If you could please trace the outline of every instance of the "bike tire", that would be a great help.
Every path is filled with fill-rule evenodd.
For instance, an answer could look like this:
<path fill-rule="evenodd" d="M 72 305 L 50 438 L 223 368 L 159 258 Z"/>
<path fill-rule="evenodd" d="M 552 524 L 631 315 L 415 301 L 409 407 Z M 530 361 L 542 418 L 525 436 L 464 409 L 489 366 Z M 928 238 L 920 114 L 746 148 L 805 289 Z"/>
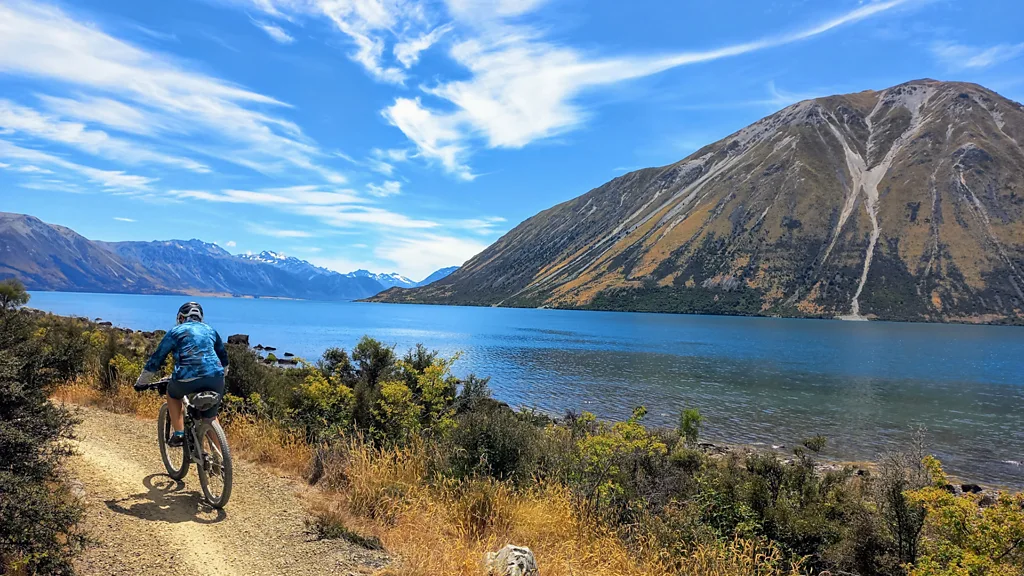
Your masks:
<path fill-rule="evenodd" d="M 168 475 L 175 480 L 182 480 L 187 474 L 191 460 L 190 456 L 186 452 L 186 447 L 185 443 L 179 447 L 172 447 L 167 444 L 167 439 L 170 435 L 172 431 L 169 415 L 168 407 L 165 402 L 161 407 L 157 423 L 158 441 L 162 460 Z M 176 467 L 172 459 L 180 454 L 180 464 Z"/>
<path fill-rule="evenodd" d="M 231 495 L 233 466 L 231 452 L 224 432 L 218 421 L 203 422 L 200 427 L 199 440 L 201 444 L 204 461 L 209 460 L 214 455 L 210 448 L 211 439 L 217 443 L 216 447 L 220 454 L 220 463 L 214 462 L 209 464 L 210 470 L 206 462 L 197 464 L 200 479 L 200 483 L 207 501 L 213 508 L 220 509 L 226 505 Z M 211 485 L 211 472 L 220 477 L 222 486 L 219 494 L 214 494 L 214 489 Z"/>

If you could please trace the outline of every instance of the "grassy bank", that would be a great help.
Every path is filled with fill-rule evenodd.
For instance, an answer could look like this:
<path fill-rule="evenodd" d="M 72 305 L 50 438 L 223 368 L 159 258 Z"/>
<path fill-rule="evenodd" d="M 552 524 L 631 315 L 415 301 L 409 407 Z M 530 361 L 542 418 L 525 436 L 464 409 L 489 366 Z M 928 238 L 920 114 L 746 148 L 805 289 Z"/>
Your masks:
<path fill-rule="evenodd" d="M 644 427 L 645 408 L 639 407 L 626 422 L 602 422 L 586 412 L 554 420 L 528 411 L 515 411 L 489 397 L 486 378 L 456 379 L 449 370 L 457 358 L 445 358 L 421 347 L 402 353 L 366 337 L 349 350 L 330 349 L 317 361 L 286 369 L 263 365 L 257 353 L 243 346 L 230 346 L 231 366 L 223 415 L 233 449 L 242 457 L 277 467 L 320 488 L 310 506 L 309 530 L 312 537 L 343 538 L 368 547 L 382 545 L 398 558 L 386 574 L 482 574 L 484 553 L 511 542 L 534 549 L 543 575 L 602 574 L 772 575 L 812 573 L 932 576 L 1021 574 L 1024 563 L 1024 500 L 1020 494 L 953 495 L 939 466 L 919 445 L 886 457 L 874 474 L 857 475 L 852 468 L 821 472 L 815 463 L 826 439 L 809 437 L 787 457 L 769 453 L 707 453 L 699 447 L 701 419 L 696 409 L 682 412 L 675 430 Z M 159 337 L 46 315 L 32 315 L 34 338 L 54 349 L 80 349 L 66 383 L 53 393 L 54 400 L 97 405 L 118 413 L 154 416 L 162 400 L 153 393 L 137 394 L 129 387 Z"/>

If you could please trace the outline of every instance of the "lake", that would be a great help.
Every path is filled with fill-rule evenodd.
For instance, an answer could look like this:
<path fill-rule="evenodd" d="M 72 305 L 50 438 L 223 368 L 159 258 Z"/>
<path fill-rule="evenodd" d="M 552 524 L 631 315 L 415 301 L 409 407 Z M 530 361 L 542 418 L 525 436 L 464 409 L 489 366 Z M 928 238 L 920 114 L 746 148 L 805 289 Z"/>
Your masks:
<path fill-rule="evenodd" d="M 556 415 L 568 410 L 586 410 L 610 419 L 625 419 L 638 404 L 649 408 L 648 423 L 674 425 L 683 407 L 698 407 L 705 417 L 705 437 L 712 440 L 791 447 L 801 439 L 819 433 L 829 438 L 828 456 L 851 460 L 874 460 L 889 450 L 907 445 L 915 429 L 925 427 L 930 450 L 942 459 L 948 470 L 975 481 L 1024 487 L 1024 343 L 1024 328 L 1013 327 L 866 322 L 546 310 L 322 302 L 262 299 L 202 298 L 208 322 L 223 334 L 249 333 L 250 340 L 313 360 L 330 345 L 350 349 L 364 333 L 404 350 L 420 342 L 445 354 L 463 353 L 455 372 L 490 377 L 494 397 L 516 406 L 529 406 Z M 144 330 L 169 329 L 184 297 L 33 292 L 30 306 L 60 314 L 98 317 L 120 326 Z"/>

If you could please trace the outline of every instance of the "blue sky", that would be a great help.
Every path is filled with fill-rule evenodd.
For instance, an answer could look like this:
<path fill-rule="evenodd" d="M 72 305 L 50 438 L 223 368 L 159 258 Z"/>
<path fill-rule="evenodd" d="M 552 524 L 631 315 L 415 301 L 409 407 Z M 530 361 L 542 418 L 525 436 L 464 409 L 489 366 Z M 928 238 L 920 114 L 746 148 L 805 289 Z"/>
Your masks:
<path fill-rule="evenodd" d="M 28 213 L 100 240 L 205 239 L 236 253 L 272 249 L 338 270 L 398 271 L 418 280 L 441 266 L 460 264 L 527 217 L 636 168 L 669 164 L 788 104 L 810 97 L 880 88 L 923 77 L 978 82 L 1018 101 L 1024 100 L 1024 4 L 1017 0 L 660 0 L 447 0 L 441 3 L 400 0 L 91 0 L 63 3 L 0 1 L 0 210 Z"/>

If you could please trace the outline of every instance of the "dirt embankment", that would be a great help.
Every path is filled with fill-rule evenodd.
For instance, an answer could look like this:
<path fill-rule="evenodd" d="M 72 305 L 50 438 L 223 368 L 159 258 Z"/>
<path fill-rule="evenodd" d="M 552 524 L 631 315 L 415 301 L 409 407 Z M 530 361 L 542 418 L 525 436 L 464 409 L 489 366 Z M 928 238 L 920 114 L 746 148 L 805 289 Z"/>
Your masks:
<path fill-rule="evenodd" d="M 83 421 L 77 430 L 79 455 L 70 464 L 87 507 L 86 528 L 98 543 L 86 551 L 77 565 L 80 575 L 140 575 L 199 574 L 210 575 L 371 574 L 386 563 L 385 556 L 341 541 L 313 541 L 305 532 L 304 486 L 299 482 L 278 476 L 254 464 L 236 460 L 232 499 L 222 512 L 205 505 L 194 466 L 182 483 L 166 477 L 156 444 L 156 423 L 90 408 L 77 409 Z"/>

